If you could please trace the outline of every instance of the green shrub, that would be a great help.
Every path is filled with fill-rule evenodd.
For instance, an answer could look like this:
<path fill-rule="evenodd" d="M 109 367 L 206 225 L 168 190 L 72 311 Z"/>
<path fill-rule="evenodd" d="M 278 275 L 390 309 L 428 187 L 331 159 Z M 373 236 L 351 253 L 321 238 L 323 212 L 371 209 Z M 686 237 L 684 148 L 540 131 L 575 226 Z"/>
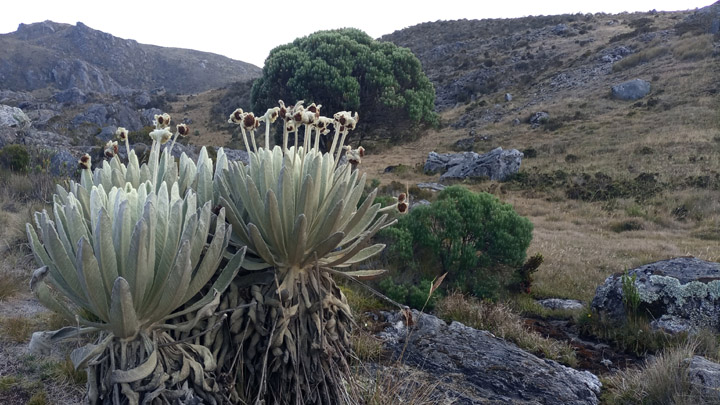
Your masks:
<path fill-rule="evenodd" d="M 438 300 L 443 294 L 436 290 L 431 296 L 430 291 L 433 281 L 428 279 L 423 279 L 417 284 L 404 283 L 398 282 L 389 277 L 380 281 L 379 286 L 383 293 L 395 302 L 420 310 L 433 310 Z"/>
<path fill-rule="evenodd" d="M 399 269 L 418 270 L 415 277 L 431 279 L 447 272 L 446 285 L 486 298 L 494 298 L 508 280 L 507 270 L 521 266 L 525 260 L 526 252 L 532 237 L 532 225 L 528 219 L 518 215 L 510 205 L 503 203 L 489 193 L 474 193 L 461 186 L 452 186 L 438 193 L 437 200 L 430 205 L 416 207 L 409 214 L 401 219 L 396 227 L 385 230 L 380 236 L 387 239 L 389 262 Z"/>
<path fill-rule="evenodd" d="M 355 110 L 363 117 L 359 125 L 386 123 L 389 118 L 395 121 L 406 119 L 416 123 L 424 122 L 434 124 L 438 121 L 434 111 L 435 90 L 425 74 L 419 61 L 409 49 L 399 47 L 389 42 L 378 42 L 360 30 L 348 28 L 335 30 L 320 31 L 273 49 L 265 62 L 263 76 L 254 83 L 251 98 L 254 111 L 262 111 L 277 104 L 277 99 L 290 100 L 304 99 L 306 104 L 322 101 L 324 111 Z"/>
<path fill-rule="evenodd" d="M 27 150 L 24 146 L 16 144 L 10 144 L 12 145 L 7 145 L 0 150 L 0 166 L 13 171 L 22 172 L 28 172 L 30 161 L 30 156 Z"/>

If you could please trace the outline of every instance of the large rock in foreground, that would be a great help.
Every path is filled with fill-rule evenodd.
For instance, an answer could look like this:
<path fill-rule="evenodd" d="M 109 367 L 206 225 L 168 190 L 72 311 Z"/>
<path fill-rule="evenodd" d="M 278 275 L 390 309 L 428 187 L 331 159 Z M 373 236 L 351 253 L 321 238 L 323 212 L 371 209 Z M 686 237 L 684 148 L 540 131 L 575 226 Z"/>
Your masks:
<path fill-rule="evenodd" d="M 434 316 L 411 311 L 415 324 L 409 331 L 405 324 L 405 317 L 399 312 L 386 315 L 390 326 L 378 335 L 386 341 L 386 346 L 394 352 L 395 356 L 401 356 L 404 363 L 422 370 L 438 378 L 443 384 L 437 389 L 442 390 L 444 384 L 463 387 L 463 392 L 444 392 L 443 396 L 454 404 L 499 403 L 528 404 L 597 404 L 601 383 L 595 375 L 586 371 L 578 371 L 551 360 L 541 359 L 488 332 L 474 329 L 457 322 L 448 324 Z"/>
<path fill-rule="evenodd" d="M 680 257 L 648 264 L 629 271 L 627 275 L 636 277 L 635 286 L 641 298 L 639 311 L 651 315 L 655 326 L 671 332 L 675 332 L 706 328 L 720 329 L 720 263 L 710 262 L 691 257 Z M 597 288 L 592 304 L 592 309 L 612 321 L 623 322 L 626 316 L 623 303 L 622 274 L 616 274 L 607 278 L 603 284 Z"/>
<path fill-rule="evenodd" d="M 509 150 L 503 150 L 500 146 L 487 153 L 482 155 L 472 152 L 440 154 L 431 151 L 424 166 L 424 171 L 429 174 L 438 173 L 443 173 L 440 178 L 441 180 L 450 179 L 463 179 L 471 177 L 486 177 L 492 180 L 501 181 L 507 179 L 510 175 L 518 172 L 521 164 L 523 153 L 515 149 Z"/>

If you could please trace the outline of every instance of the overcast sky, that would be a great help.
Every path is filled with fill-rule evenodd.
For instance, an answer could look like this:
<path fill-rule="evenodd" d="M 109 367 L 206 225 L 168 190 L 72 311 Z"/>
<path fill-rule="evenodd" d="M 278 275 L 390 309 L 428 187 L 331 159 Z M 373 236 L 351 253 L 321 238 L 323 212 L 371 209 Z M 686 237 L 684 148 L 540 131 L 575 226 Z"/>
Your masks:
<path fill-rule="evenodd" d="M 360 0 L 356 2 L 263 0 L 246 1 L 240 0 L 149 1 L 125 0 L 118 1 L 22 0 L 6 4 L 0 18 L 0 34 L 15 31 L 20 23 L 29 23 L 47 20 L 72 24 L 80 21 L 92 28 L 123 38 L 154 45 L 187 48 L 216 53 L 261 66 L 272 48 L 319 30 L 349 27 L 359 28 L 374 38 L 427 21 L 464 19 L 509 18 L 533 15 L 551 15 L 567 13 L 612 13 L 655 10 L 668 11 L 694 9 L 712 4 L 715 0 L 547 0 L 543 1 L 497 0 L 441 0 L 432 2 L 423 0 Z"/>

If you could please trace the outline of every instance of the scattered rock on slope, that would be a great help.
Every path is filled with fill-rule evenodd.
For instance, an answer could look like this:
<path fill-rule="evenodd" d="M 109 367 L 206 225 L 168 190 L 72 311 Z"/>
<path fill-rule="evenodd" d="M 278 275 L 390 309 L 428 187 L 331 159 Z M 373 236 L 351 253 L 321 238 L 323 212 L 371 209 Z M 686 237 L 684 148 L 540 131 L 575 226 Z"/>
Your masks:
<path fill-rule="evenodd" d="M 650 83 L 644 80 L 638 79 L 634 79 L 629 81 L 612 86 L 611 92 L 613 98 L 623 100 L 636 100 L 644 97 L 650 93 L 651 87 Z"/>
<path fill-rule="evenodd" d="M 472 177 L 486 177 L 492 180 L 504 180 L 509 176 L 519 171 L 523 153 L 515 149 L 509 150 L 503 150 L 500 146 L 487 153 L 482 155 L 472 152 L 468 152 L 443 154 L 439 154 L 435 152 L 430 152 L 424 166 L 424 171 L 429 174 L 438 173 L 443 173 L 440 178 L 441 180 L 450 179 L 462 179 Z"/>
<path fill-rule="evenodd" d="M 707 327 L 720 330 L 720 263 L 710 262 L 691 257 L 680 257 L 648 264 L 629 271 L 629 277 L 636 276 L 635 284 L 641 300 L 638 311 L 649 312 L 654 320 L 652 325 L 671 332 L 684 331 Z M 598 287 L 591 307 L 611 321 L 622 322 L 626 316 L 623 303 L 622 274 L 618 273 L 607 278 L 602 286 Z"/>
<path fill-rule="evenodd" d="M 388 313 L 385 318 L 391 325 L 378 335 L 386 341 L 386 345 L 397 356 L 402 354 L 404 363 L 425 371 L 442 381 L 437 390 L 446 390 L 443 394 L 455 404 L 500 403 L 529 404 L 597 404 L 601 383 L 595 375 L 586 371 L 578 371 L 551 360 L 543 360 L 488 332 L 474 329 L 457 322 L 448 324 L 434 316 L 411 311 L 415 325 L 408 332 L 402 312 Z M 463 387 L 463 392 L 448 392 L 446 387 Z"/>

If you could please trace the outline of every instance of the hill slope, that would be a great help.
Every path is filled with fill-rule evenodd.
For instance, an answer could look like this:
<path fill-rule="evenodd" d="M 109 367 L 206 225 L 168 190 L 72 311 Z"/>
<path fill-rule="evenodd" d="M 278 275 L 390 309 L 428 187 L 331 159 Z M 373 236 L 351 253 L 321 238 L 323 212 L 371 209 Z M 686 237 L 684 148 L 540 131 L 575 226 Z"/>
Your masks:
<path fill-rule="evenodd" d="M 133 40 L 122 39 L 91 28 L 78 21 L 76 26 L 45 21 L 41 23 L 21 24 L 16 32 L 0 35 L 0 79 L 3 89 L 17 91 L 30 91 L 50 86 L 61 90 L 76 87 L 83 91 L 118 94 L 125 89 L 150 89 L 163 86 L 169 91 L 177 93 L 194 93 L 222 86 L 233 81 L 246 80 L 259 77 L 261 70 L 256 66 L 215 54 L 179 48 L 166 48 L 150 45 L 140 44 Z"/>

